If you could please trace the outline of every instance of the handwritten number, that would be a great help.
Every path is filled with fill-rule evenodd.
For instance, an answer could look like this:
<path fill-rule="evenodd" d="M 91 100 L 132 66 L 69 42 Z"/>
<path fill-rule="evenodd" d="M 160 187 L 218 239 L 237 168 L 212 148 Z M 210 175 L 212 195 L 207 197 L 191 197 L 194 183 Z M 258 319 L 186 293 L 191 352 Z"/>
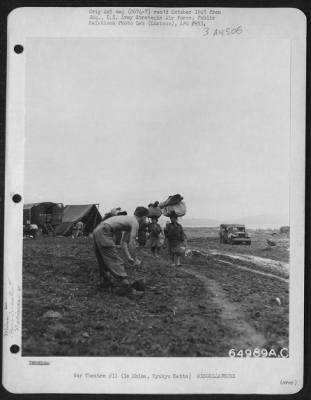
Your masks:
<path fill-rule="evenodd" d="M 213 37 L 218 36 L 222 36 L 239 35 L 243 33 L 243 31 L 242 26 L 239 26 L 235 27 L 220 29 L 222 28 L 216 28 L 212 31 L 212 35 Z M 208 36 L 210 32 L 210 28 L 209 27 L 205 27 L 207 28 L 204 28 L 204 36 Z"/>

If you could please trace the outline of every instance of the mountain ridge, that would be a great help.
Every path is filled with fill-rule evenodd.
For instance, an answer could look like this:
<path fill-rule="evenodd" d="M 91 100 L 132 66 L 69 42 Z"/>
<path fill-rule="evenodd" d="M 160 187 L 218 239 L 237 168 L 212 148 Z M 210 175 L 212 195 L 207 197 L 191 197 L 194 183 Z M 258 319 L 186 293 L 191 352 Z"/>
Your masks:
<path fill-rule="evenodd" d="M 273 214 L 260 214 L 262 215 L 257 215 L 235 218 L 221 219 L 223 220 L 208 218 L 189 218 L 185 217 L 181 219 L 182 224 L 186 227 L 199 227 L 214 226 L 218 226 L 222 223 L 233 224 L 243 224 L 247 226 L 256 227 L 276 227 L 285 226 L 289 225 L 289 218 L 288 216 Z"/>

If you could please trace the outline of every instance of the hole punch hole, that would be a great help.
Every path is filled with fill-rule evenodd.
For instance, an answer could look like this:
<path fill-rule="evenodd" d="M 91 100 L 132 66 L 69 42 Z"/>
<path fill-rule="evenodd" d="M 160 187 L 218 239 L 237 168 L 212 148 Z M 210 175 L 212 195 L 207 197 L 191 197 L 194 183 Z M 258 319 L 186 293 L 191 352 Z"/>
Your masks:
<path fill-rule="evenodd" d="M 15 53 L 20 54 L 24 51 L 24 47 L 22 45 L 18 44 L 14 46 L 14 49 Z"/>
<path fill-rule="evenodd" d="M 15 344 L 10 347 L 10 352 L 14 354 L 16 354 L 20 351 L 20 347 L 17 345 Z"/>
<path fill-rule="evenodd" d="M 12 198 L 13 202 L 18 203 L 20 202 L 22 198 L 21 195 L 18 194 L 14 194 Z"/>

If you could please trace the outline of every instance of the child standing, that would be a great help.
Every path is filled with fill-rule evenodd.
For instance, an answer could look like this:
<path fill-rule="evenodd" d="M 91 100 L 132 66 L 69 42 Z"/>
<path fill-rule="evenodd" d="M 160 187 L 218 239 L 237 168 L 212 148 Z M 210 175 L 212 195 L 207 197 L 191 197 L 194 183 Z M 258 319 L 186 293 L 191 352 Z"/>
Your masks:
<path fill-rule="evenodd" d="M 162 245 L 161 240 L 162 229 L 159 223 L 158 222 L 158 218 L 156 217 L 151 217 L 151 222 L 149 225 L 149 241 L 152 253 L 155 257 L 159 257 L 160 251 Z"/>
<path fill-rule="evenodd" d="M 172 262 L 172 266 L 181 266 L 180 260 L 182 253 L 181 245 L 185 240 L 185 236 L 184 231 L 182 227 L 178 222 L 178 217 L 176 213 L 172 212 L 170 216 L 171 223 L 167 224 L 164 230 L 165 236 L 168 241 L 168 247 Z"/>

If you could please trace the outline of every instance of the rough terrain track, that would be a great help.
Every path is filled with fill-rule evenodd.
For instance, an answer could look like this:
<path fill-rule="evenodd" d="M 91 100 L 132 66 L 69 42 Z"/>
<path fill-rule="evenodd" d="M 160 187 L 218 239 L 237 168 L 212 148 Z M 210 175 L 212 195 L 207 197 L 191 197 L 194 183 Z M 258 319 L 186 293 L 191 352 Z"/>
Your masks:
<path fill-rule="evenodd" d="M 211 290 L 214 295 L 213 300 L 222 310 L 220 316 L 222 319 L 224 324 L 229 324 L 235 334 L 231 339 L 230 347 L 241 348 L 245 347 L 245 345 L 251 348 L 257 347 L 262 348 L 266 341 L 262 334 L 256 332 L 254 328 L 245 320 L 245 317 L 238 304 L 230 302 L 219 284 L 216 280 L 210 279 L 203 275 L 193 270 L 182 268 L 185 273 L 192 275 L 202 281 L 207 289 Z"/>

